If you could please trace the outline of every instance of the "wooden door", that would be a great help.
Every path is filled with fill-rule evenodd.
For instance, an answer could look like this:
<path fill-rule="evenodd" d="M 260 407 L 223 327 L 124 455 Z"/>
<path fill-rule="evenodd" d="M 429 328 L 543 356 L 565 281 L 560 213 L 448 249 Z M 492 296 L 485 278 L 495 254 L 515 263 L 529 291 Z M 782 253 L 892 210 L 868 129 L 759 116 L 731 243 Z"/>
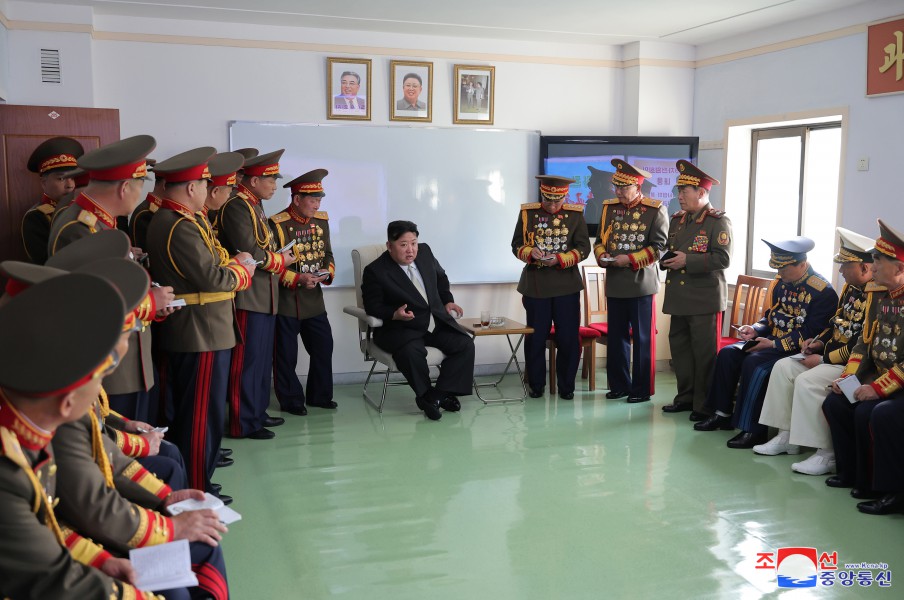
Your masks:
<path fill-rule="evenodd" d="M 40 200 L 41 193 L 39 177 L 27 170 L 26 166 L 29 156 L 39 144 L 50 137 L 68 136 L 80 141 L 86 152 L 120 139 L 119 109 L 107 109 L 40 106 L 0 105 L 0 193 L 0 260 L 26 260 L 20 231 L 22 217 L 26 211 Z"/>

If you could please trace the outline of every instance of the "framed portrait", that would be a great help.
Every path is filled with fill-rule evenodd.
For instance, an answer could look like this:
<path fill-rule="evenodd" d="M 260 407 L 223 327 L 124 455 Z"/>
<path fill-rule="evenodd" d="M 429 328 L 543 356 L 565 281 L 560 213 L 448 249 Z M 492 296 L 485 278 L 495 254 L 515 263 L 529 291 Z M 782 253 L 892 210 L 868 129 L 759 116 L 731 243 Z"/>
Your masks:
<path fill-rule="evenodd" d="M 390 120 L 397 121 L 409 121 L 432 122 L 432 97 L 433 63 L 429 62 L 417 62 L 392 60 L 390 64 L 391 77 L 390 94 Z"/>
<path fill-rule="evenodd" d="M 328 57 L 327 76 L 327 118 L 340 120 L 371 120 L 371 59 L 347 58 Z"/>
<path fill-rule="evenodd" d="M 483 124 L 492 125 L 494 121 L 494 98 L 495 66 L 488 66 L 454 65 L 453 100 L 453 124 Z"/>

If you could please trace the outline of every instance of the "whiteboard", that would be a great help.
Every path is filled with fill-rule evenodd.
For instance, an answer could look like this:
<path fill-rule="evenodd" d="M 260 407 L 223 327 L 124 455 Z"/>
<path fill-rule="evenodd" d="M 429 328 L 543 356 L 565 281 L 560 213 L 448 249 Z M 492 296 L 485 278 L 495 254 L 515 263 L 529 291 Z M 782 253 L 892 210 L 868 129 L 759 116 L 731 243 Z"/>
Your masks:
<path fill-rule="evenodd" d="M 337 269 L 334 286 L 354 286 L 350 251 L 356 246 L 386 242 L 386 225 L 395 219 L 411 220 L 418 225 L 420 242 L 429 244 L 454 284 L 517 282 L 523 265 L 511 252 L 511 243 L 521 203 L 537 201 L 539 153 L 539 131 L 428 127 L 296 124 L 230 121 L 230 148 L 255 147 L 263 153 L 286 148 L 279 167 L 284 178 L 273 198 L 263 204 L 268 216 L 283 210 L 290 202 L 289 191 L 280 186 L 301 174 L 319 167 L 330 171 L 323 183 L 326 195 L 320 209 L 329 213 L 331 240 Z"/>

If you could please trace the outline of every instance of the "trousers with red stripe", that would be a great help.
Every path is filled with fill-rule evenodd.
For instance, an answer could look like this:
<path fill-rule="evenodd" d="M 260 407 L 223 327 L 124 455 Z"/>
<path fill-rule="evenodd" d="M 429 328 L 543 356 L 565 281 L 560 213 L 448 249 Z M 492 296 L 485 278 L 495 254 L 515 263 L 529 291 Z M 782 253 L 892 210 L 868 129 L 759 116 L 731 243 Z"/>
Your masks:
<path fill-rule="evenodd" d="M 158 592 L 167 600 L 228 600 L 229 594 L 224 556 L 221 547 L 213 547 L 201 542 L 193 542 L 189 544 L 192 570 L 196 575 L 199 583 L 197 587 L 172 589 Z"/>
<path fill-rule="evenodd" d="M 607 376 L 609 388 L 615 392 L 626 393 L 630 396 L 639 398 L 653 395 L 655 391 L 655 294 L 631 298 L 620 298 L 608 297 Z"/>
<path fill-rule="evenodd" d="M 218 452 L 223 435 L 226 410 L 226 397 L 231 349 L 207 352 L 191 353 L 169 352 L 169 366 L 174 411 L 170 434 L 171 439 L 179 448 L 184 457 L 190 488 L 211 491 L 210 479 L 216 466 Z"/>
<path fill-rule="evenodd" d="M 237 309 L 236 318 L 243 342 L 238 344 L 233 350 L 228 379 L 229 434 L 233 437 L 245 437 L 263 428 L 263 424 L 270 401 L 272 382 L 273 349 L 276 320 L 275 315 Z"/>

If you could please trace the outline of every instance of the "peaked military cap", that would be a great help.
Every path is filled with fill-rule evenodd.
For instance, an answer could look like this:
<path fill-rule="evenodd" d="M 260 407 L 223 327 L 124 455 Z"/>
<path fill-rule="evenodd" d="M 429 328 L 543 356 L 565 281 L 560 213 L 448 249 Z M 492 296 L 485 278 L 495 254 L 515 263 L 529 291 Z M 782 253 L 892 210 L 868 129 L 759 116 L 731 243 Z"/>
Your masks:
<path fill-rule="evenodd" d="M 130 312 L 134 310 L 148 294 L 150 279 L 146 270 L 137 263 L 127 258 L 110 257 L 92 261 L 79 266 L 72 271 L 76 273 L 83 273 L 97 276 L 109 282 L 119 293 L 123 300 L 126 311 Z"/>
<path fill-rule="evenodd" d="M 147 173 L 146 156 L 156 148 L 156 140 L 150 135 L 137 135 L 101 147 L 82 156 L 78 161 L 78 167 L 85 169 L 92 180 L 109 181 L 119 181 L 146 177 Z"/>
<path fill-rule="evenodd" d="M 208 168 L 210 172 L 212 186 L 235 186 L 237 179 L 237 173 L 243 166 L 245 158 L 240 152 L 225 152 L 217 154 L 211 158 L 208 164 Z"/>
<path fill-rule="evenodd" d="M 298 194 L 305 196 L 325 197 L 322 183 L 323 178 L 328 175 L 327 169 L 316 169 L 306 173 L 287 183 L 282 187 L 290 188 L 293 195 Z"/>
<path fill-rule="evenodd" d="M 873 240 L 850 230 L 840 227 L 836 227 L 836 231 L 839 235 L 840 239 L 840 246 L 839 251 L 832 260 L 836 263 L 863 262 L 869 263 L 873 262 L 871 251 L 874 245 Z"/>
<path fill-rule="evenodd" d="M 66 172 L 65 177 L 73 179 L 75 188 L 79 188 L 87 186 L 90 181 L 90 178 L 86 170 L 79 168 Z"/>
<path fill-rule="evenodd" d="M 880 231 L 880 236 L 875 243 L 874 254 L 880 254 L 895 260 L 904 261 L 904 236 L 897 231 L 893 229 L 882 220 L 878 218 L 878 223 Z"/>
<path fill-rule="evenodd" d="M 642 169 L 630 165 L 627 161 L 620 159 L 612 159 L 611 164 L 616 168 L 616 172 L 612 176 L 612 183 L 617 186 L 641 185 L 645 179 L 652 177 L 650 173 Z"/>
<path fill-rule="evenodd" d="M 84 154 L 84 149 L 78 141 L 69 137 L 53 137 L 39 144 L 30 156 L 27 165 L 28 170 L 42 175 L 46 173 L 61 169 L 70 170 L 76 167 L 78 158 Z"/>
<path fill-rule="evenodd" d="M 285 150 L 281 149 L 276 151 L 254 157 L 246 160 L 243 169 L 245 176 L 272 176 L 276 178 L 283 178 L 279 171 L 279 161 Z"/>
<path fill-rule="evenodd" d="M 158 163 L 154 166 L 154 172 L 160 174 L 168 183 L 178 183 L 210 179 L 211 175 L 208 169 L 208 162 L 216 153 L 216 149 L 212 147 L 201 147 L 183 152 Z"/>
<path fill-rule="evenodd" d="M 0 273 L 8 278 L 4 294 L 0 299 L 0 306 L 26 289 L 50 278 L 67 274 L 64 270 L 31 263 L 16 261 L 3 261 L 0 265 Z"/>
<path fill-rule="evenodd" d="M 64 247 L 48 259 L 44 265 L 71 272 L 81 265 L 97 260 L 110 257 L 125 258 L 130 254 L 131 244 L 127 235 L 122 231 L 115 229 L 97 231 L 96 233 L 79 239 Z"/>
<path fill-rule="evenodd" d="M 0 310 L 0 386 L 35 397 L 66 393 L 104 374 L 115 362 L 112 353 L 119 339 L 126 313 L 122 298 L 110 283 L 96 276 L 84 274 L 66 274 L 44 281 L 22 292 Z"/>
<path fill-rule="evenodd" d="M 548 200 L 555 201 L 559 201 L 568 193 L 570 184 L 576 183 L 574 179 L 553 175 L 537 175 L 536 178 L 540 183 L 540 192 L 542 197 Z"/>
<path fill-rule="evenodd" d="M 679 175 L 676 182 L 676 186 L 689 186 L 701 187 L 710 192 L 713 185 L 717 185 L 721 182 L 707 174 L 698 167 L 689 161 L 682 159 L 676 162 L 676 167 L 679 171 Z"/>
<path fill-rule="evenodd" d="M 233 151 L 242 155 L 245 160 L 251 159 L 257 157 L 259 154 L 259 150 L 256 148 L 249 147 L 247 148 L 242 148 Z"/>
<path fill-rule="evenodd" d="M 790 239 L 773 242 L 762 239 L 762 241 L 768 245 L 771 251 L 769 263 L 770 268 L 778 269 L 788 265 L 798 263 L 807 259 L 807 253 L 815 247 L 815 242 L 807 237 L 801 236 L 796 236 Z"/>

